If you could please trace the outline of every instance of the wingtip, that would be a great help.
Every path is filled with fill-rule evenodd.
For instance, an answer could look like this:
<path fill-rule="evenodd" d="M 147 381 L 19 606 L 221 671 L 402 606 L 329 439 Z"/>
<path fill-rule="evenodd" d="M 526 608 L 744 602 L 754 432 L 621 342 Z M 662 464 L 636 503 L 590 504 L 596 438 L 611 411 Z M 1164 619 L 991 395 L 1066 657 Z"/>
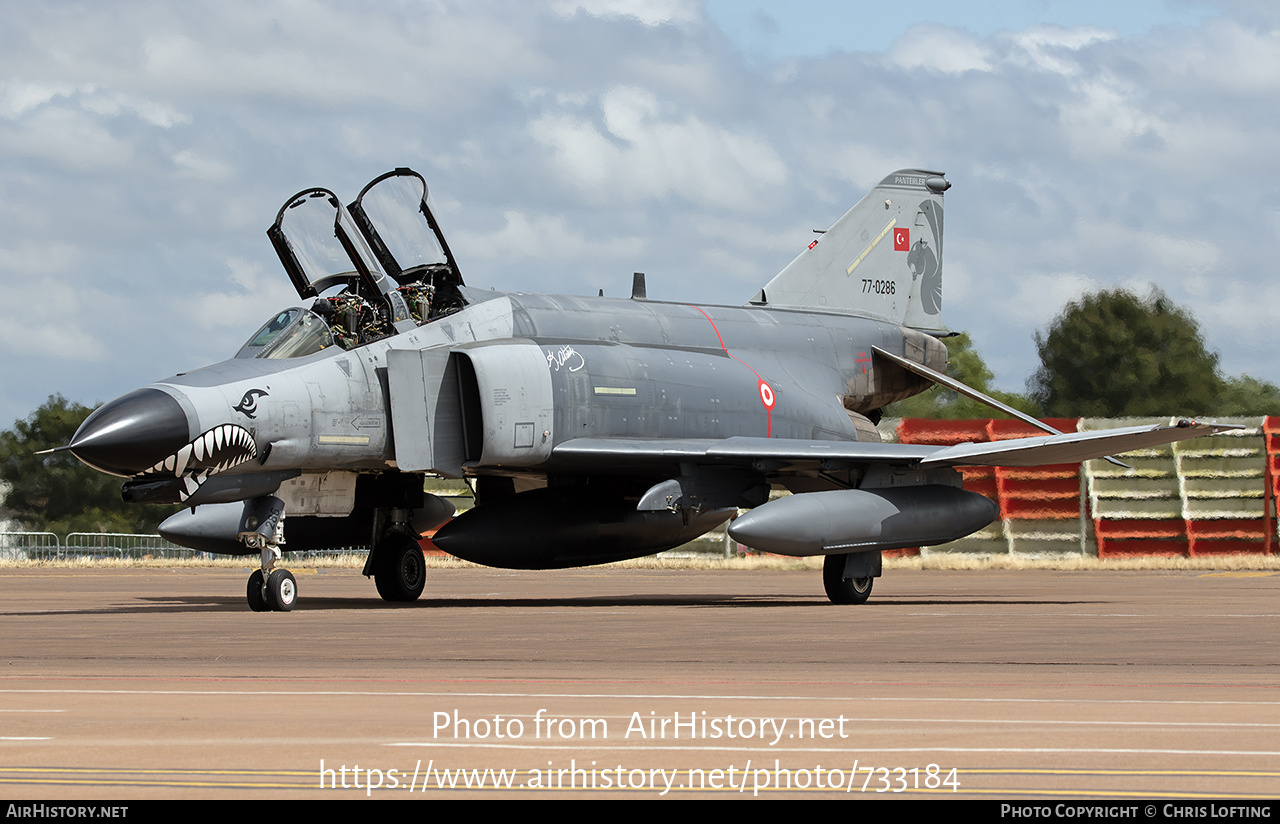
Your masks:
<path fill-rule="evenodd" d="M 1221 423 L 1209 421 L 1200 421 L 1185 418 L 1177 421 L 1175 428 L 1190 428 L 1207 427 L 1217 431 L 1225 431 L 1242 430 L 1247 428 L 1245 424 L 1233 423 Z"/>

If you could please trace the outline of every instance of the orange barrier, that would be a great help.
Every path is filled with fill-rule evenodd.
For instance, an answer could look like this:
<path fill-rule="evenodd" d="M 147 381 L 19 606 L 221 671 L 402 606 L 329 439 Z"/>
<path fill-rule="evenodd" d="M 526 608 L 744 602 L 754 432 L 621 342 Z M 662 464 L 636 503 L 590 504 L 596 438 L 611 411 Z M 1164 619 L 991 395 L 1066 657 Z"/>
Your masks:
<path fill-rule="evenodd" d="M 979 552 L 1088 552 L 1094 545 L 1099 558 L 1145 555 L 1196 557 L 1201 555 L 1274 553 L 1277 549 L 1276 504 L 1280 499 L 1280 417 L 1266 417 L 1259 431 L 1255 422 L 1248 431 L 1183 442 L 1174 446 L 1136 454 L 1134 471 L 1115 470 L 1100 462 L 1027 468 L 961 468 L 965 488 L 991 498 L 1000 508 L 1000 537 L 988 537 Z M 903 419 L 896 428 L 898 441 L 941 445 L 1011 439 L 1042 434 L 1028 424 L 1012 419 L 947 420 Z M 1078 419 L 1045 419 L 1048 424 L 1061 431 L 1076 431 L 1113 423 Z M 1261 433 L 1265 450 L 1256 448 Z M 917 554 L 919 550 L 904 550 L 900 554 Z"/>
<path fill-rule="evenodd" d="M 1273 519 L 1273 528 L 1268 531 L 1267 554 L 1277 553 L 1277 532 L 1274 521 L 1280 501 L 1280 417 L 1268 416 L 1263 421 L 1263 433 L 1266 458 L 1265 510 Z"/>

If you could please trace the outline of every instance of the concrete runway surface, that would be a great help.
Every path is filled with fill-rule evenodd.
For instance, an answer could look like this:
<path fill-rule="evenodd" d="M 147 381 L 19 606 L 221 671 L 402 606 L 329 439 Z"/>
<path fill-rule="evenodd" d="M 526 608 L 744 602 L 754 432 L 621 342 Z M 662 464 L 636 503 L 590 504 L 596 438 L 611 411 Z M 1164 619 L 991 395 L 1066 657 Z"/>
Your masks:
<path fill-rule="evenodd" d="M 430 570 L 427 594 L 415 605 L 387 606 L 358 571 L 298 568 L 300 603 L 293 613 L 250 613 L 243 598 L 248 569 L 0 569 L 0 796 L 14 799 L 580 797 L 908 797 L 1048 800 L 1275 799 L 1280 793 L 1280 577 L 1274 572 L 887 571 L 866 606 L 832 607 L 822 593 L 820 572 L 620 569 L 519 572 L 466 568 Z"/>

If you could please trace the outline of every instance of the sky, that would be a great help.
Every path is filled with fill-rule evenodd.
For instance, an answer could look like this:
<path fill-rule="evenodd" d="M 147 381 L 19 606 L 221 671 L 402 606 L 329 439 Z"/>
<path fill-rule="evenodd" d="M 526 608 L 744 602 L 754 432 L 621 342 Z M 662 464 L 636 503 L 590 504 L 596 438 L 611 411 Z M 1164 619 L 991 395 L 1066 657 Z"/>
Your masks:
<path fill-rule="evenodd" d="M 1099 289 L 1161 290 L 1196 316 L 1225 373 L 1280 382 L 1272 331 L 1280 288 L 1274 275 L 1280 217 L 1280 7 L 1261 1 L 1178 2 L 757 2 L 626 0 L 324 2 L 320 0 L 72 3 L 0 2 L 0 281 L 7 311 L 0 325 L 0 427 L 26 416 L 52 394 L 93 405 L 149 382 L 229 357 L 275 310 L 299 303 L 264 234 L 281 205 L 296 191 L 323 185 L 350 201 L 366 181 L 399 165 L 425 175 L 437 214 L 468 285 L 504 290 L 629 295 L 632 271 L 646 271 L 650 299 L 741 304 L 881 178 L 900 167 L 947 173 L 943 323 L 970 333 L 1001 389 L 1021 392 L 1038 363 L 1035 341 L 1070 300 Z"/>

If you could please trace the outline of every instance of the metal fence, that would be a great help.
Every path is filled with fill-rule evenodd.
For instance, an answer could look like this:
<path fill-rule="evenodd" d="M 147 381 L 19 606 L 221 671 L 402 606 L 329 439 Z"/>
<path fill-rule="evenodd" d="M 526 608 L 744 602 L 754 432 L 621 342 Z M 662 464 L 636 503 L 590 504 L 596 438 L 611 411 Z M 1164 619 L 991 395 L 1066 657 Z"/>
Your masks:
<path fill-rule="evenodd" d="M 358 547 L 346 547 L 318 550 L 308 550 L 288 553 L 290 558 L 338 558 L 348 556 L 365 556 L 370 552 L 369 547 L 365 546 Z M 288 552 L 288 545 L 283 545 L 284 552 Z"/>
<path fill-rule="evenodd" d="M 23 560 L 31 558 L 55 557 L 61 545 L 56 535 L 48 532 L 0 532 L 0 559 L 9 560 Z"/>
<path fill-rule="evenodd" d="M 79 557 L 112 558 L 165 558 L 196 557 L 198 553 L 164 540 L 157 535 L 109 533 L 70 533 L 63 542 L 59 557 L 75 556 Z"/>
<path fill-rule="evenodd" d="M 76 558 L 144 559 L 151 558 L 197 558 L 214 556 L 176 545 L 154 534 L 92 533 L 72 533 L 61 539 L 52 532 L 0 532 L 0 560 L 50 560 Z M 291 554 L 295 558 L 327 558 L 368 554 L 368 547 L 344 547 L 335 549 L 303 551 Z"/>

